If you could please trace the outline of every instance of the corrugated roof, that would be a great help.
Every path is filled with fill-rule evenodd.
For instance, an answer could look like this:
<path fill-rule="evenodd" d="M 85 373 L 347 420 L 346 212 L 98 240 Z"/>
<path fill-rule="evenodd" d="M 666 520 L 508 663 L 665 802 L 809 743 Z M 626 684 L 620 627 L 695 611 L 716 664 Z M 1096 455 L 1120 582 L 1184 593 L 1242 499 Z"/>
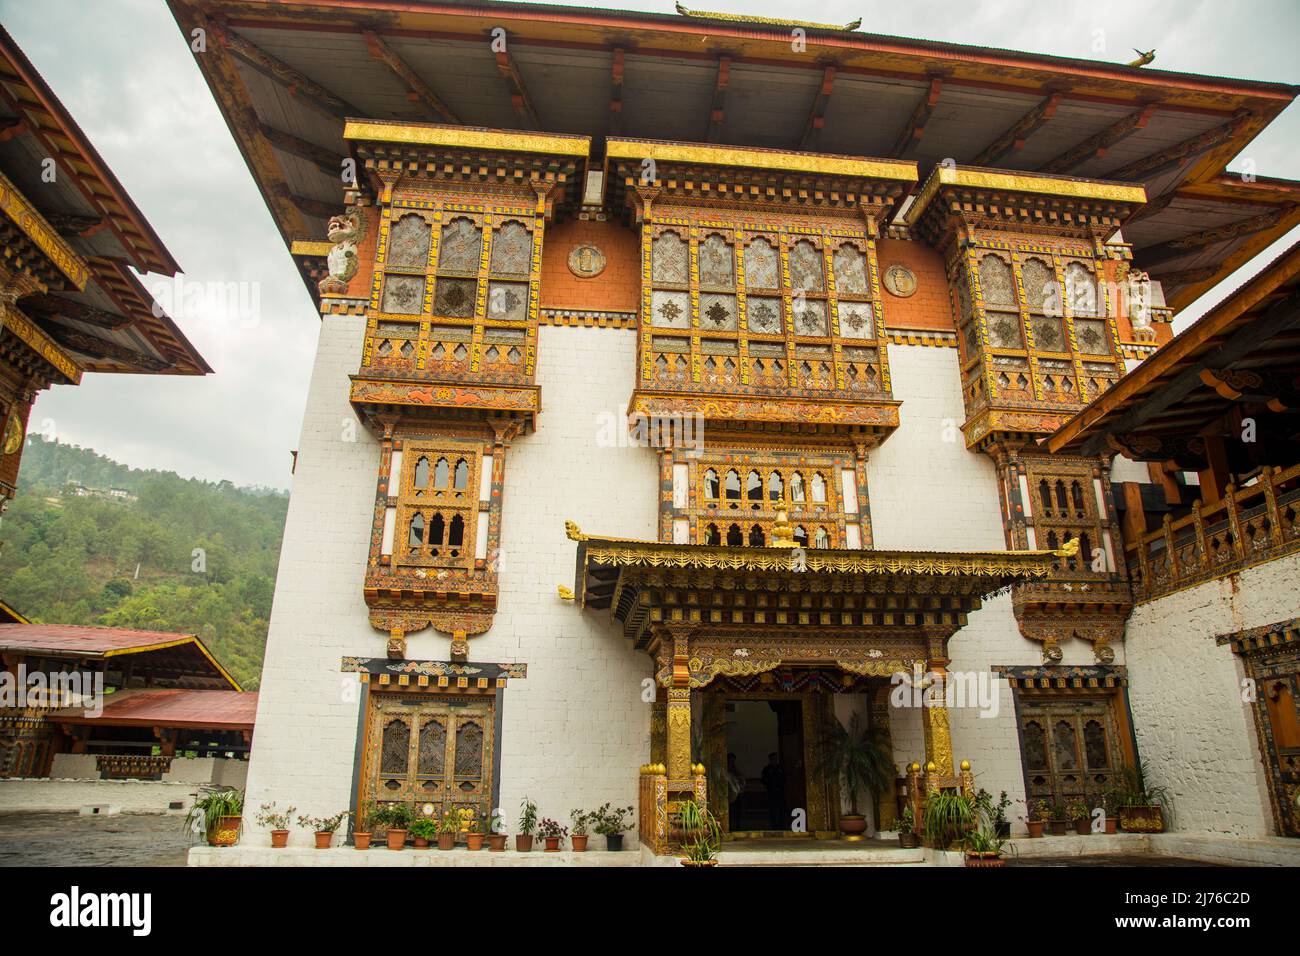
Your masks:
<path fill-rule="evenodd" d="M 82 713 L 50 714 L 51 722 L 115 726 L 152 726 L 253 731 L 259 695 L 255 692 L 242 692 L 226 690 L 157 689 L 124 690 L 108 696 L 99 715 L 92 717 Z"/>

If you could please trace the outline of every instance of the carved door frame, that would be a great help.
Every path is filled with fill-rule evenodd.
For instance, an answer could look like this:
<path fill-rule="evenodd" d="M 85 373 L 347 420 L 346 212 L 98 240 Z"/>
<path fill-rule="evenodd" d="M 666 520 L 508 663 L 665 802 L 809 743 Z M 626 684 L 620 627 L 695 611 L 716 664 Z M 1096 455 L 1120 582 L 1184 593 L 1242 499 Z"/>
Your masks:
<path fill-rule="evenodd" d="M 1278 835 L 1294 838 L 1300 837 L 1300 742 L 1296 726 L 1300 719 L 1296 712 L 1300 707 L 1300 643 L 1242 649 L 1239 641 L 1236 646 L 1246 675 L 1253 684 L 1255 694 L 1251 708 L 1267 784 L 1273 820 Z"/>

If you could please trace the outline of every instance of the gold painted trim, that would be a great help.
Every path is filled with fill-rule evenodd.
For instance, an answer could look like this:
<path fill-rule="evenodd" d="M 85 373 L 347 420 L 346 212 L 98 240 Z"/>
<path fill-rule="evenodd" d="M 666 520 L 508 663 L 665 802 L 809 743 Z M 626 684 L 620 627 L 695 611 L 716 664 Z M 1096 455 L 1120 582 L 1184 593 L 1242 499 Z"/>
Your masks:
<path fill-rule="evenodd" d="M 348 140 L 407 144 L 562 155 L 586 158 L 590 152 L 590 137 L 520 132 L 505 132 L 485 129 L 391 122 L 350 120 L 345 123 L 343 137 Z"/>
<path fill-rule="evenodd" d="M 687 18 L 713 20 L 731 23 L 769 26 L 796 27 L 836 32 L 853 32 L 861 26 L 862 18 L 843 25 L 765 17 L 739 15 L 735 14 L 694 10 L 688 9 L 679 2 L 675 5 L 677 13 Z"/>
<path fill-rule="evenodd" d="M 611 159 L 652 160 L 659 162 L 677 162 L 846 176 L 914 183 L 919 179 L 916 162 L 870 159 L 861 159 L 823 154 L 802 153 L 739 147 L 683 144 L 651 140 L 611 138 L 607 142 L 607 157 Z"/>
<path fill-rule="evenodd" d="M 0 208 L 31 241 L 38 247 L 60 272 L 72 282 L 78 291 L 84 291 L 91 274 L 90 266 L 57 232 L 51 224 L 30 204 L 22 193 L 4 174 L 0 172 Z"/>
<path fill-rule="evenodd" d="M 328 240 L 316 240 L 298 239 L 292 241 L 290 247 L 291 256 L 326 257 L 333 246 Z"/>
<path fill-rule="evenodd" d="M 83 372 L 79 363 L 47 334 L 30 320 L 17 307 L 0 302 L 0 329 L 8 329 L 38 355 L 61 373 L 73 384 L 80 384 Z"/>
<path fill-rule="evenodd" d="M 936 167 L 907 213 L 905 220 L 909 228 L 915 226 L 932 200 L 942 186 L 957 186 L 1013 192 L 1034 193 L 1069 198 L 1107 200 L 1141 205 L 1147 202 L 1145 187 L 1118 183 L 1000 172 L 943 165 Z"/>

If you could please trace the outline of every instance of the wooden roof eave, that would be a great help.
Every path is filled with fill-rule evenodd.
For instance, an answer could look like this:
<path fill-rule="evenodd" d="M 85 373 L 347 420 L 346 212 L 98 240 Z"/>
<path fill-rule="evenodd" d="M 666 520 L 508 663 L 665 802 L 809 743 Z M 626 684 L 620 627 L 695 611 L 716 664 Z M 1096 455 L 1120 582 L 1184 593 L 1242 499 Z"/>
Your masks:
<path fill-rule="evenodd" d="M 1118 419 L 1126 410 L 1138 407 L 1177 376 L 1186 372 L 1234 331 L 1248 323 L 1258 323 L 1257 313 L 1290 302 L 1292 309 L 1300 307 L 1297 290 L 1300 286 L 1300 242 L 1296 242 L 1269 266 L 1119 381 L 1111 389 L 1080 411 L 1043 442 L 1052 453 L 1101 446 L 1106 432 L 1113 430 Z"/>

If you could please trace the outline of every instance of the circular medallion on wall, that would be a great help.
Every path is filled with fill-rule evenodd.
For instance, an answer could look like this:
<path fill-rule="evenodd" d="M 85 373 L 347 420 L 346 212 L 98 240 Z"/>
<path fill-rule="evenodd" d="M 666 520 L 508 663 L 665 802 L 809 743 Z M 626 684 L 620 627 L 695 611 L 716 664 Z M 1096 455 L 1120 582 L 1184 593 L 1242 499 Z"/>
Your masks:
<path fill-rule="evenodd" d="M 893 264 L 886 269 L 884 277 L 884 285 L 889 292 L 896 297 L 905 298 L 914 294 L 917 288 L 917 281 L 913 271 L 900 264 Z"/>
<path fill-rule="evenodd" d="M 581 278 L 592 278 L 600 274 L 606 267 L 606 257 L 598 247 L 590 244 L 582 244 L 575 247 L 570 251 L 567 262 L 570 271 L 575 275 Z"/>

